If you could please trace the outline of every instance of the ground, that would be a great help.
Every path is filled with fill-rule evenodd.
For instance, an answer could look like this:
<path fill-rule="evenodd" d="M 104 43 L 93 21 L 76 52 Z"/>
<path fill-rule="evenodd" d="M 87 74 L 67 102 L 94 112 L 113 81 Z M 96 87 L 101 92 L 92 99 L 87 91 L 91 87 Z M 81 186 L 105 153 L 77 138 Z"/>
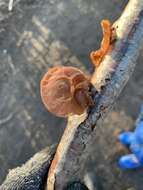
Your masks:
<path fill-rule="evenodd" d="M 68 1 L 64 0 L 48 0 L 50 1 L 43 0 L 39 1 L 35 0 L 15 0 L 12 12 L 8 12 L 8 1 L 0 0 L 0 94 L 0 181 L 1 184 L 9 169 L 20 165 L 31 157 L 32 155 L 53 142 L 58 142 L 66 125 L 66 121 L 55 117 L 46 110 L 41 101 L 39 91 L 39 85 L 42 75 L 47 71 L 49 67 L 57 65 L 70 65 L 78 67 L 87 72 L 91 73 L 93 69 L 89 59 L 89 53 L 93 50 L 98 49 L 102 38 L 100 23 L 102 19 L 107 18 L 113 21 L 118 18 L 127 2 L 128 1 L 108 0 L 88 0 L 72 0 Z M 89 159 L 88 166 L 89 173 L 96 177 L 96 184 L 100 190 L 107 190 L 111 189 L 118 190 L 142 190 L 141 186 L 143 178 L 142 171 L 136 171 L 132 172 L 122 171 L 118 168 L 117 163 L 119 156 L 124 149 L 117 140 L 117 135 L 121 130 L 133 128 L 133 124 L 137 116 L 140 106 L 143 101 L 143 72 L 142 61 L 143 57 L 141 52 L 135 71 L 127 85 L 116 102 L 113 110 L 99 128 L 96 135 L 96 143 L 92 155 Z"/>

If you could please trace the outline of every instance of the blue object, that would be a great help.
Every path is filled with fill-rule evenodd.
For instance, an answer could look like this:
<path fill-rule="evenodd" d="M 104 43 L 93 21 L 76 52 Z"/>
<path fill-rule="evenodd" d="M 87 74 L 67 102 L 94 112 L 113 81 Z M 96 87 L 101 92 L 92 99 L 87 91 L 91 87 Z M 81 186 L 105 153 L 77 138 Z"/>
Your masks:
<path fill-rule="evenodd" d="M 129 155 L 122 156 L 119 161 L 119 164 L 122 169 L 127 169 L 125 168 L 132 169 L 133 169 L 141 167 L 141 166 L 140 162 L 139 162 L 134 154 L 127 154 Z"/>
<path fill-rule="evenodd" d="M 134 134 L 131 132 L 125 132 L 119 135 L 119 139 L 123 144 L 128 145 L 131 143 L 134 137 Z"/>
<path fill-rule="evenodd" d="M 119 164 L 122 169 L 133 169 L 143 167 L 143 104 L 141 107 L 140 113 L 135 125 L 136 127 L 134 131 L 135 132 L 124 132 L 119 135 L 119 139 L 123 144 L 128 145 L 129 145 L 130 151 L 131 149 L 131 154 L 126 155 L 122 156 L 119 160 Z"/>

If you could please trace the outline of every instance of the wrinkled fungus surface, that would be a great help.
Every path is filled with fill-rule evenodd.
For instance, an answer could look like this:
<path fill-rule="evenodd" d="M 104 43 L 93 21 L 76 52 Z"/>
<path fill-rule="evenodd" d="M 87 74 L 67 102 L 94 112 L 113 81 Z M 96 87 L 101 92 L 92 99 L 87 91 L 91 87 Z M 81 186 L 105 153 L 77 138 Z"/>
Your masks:
<path fill-rule="evenodd" d="M 89 90 L 90 86 L 90 81 L 89 77 L 84 74 L 83 72 L 76 68 L 72 67 L 56 67 L 49 69 L 47 73 L 44 76 L 41 81 L 40 87 L 41 89 L 41 94 L 42 100 L 47 109 L 54 114 L 60 117 L 67 117 L 70 115 L 75 114 L 79 115 L 83 113 L 87 108 L 88 106 L 92 104 L 92 100 L 90 96 Z"/>

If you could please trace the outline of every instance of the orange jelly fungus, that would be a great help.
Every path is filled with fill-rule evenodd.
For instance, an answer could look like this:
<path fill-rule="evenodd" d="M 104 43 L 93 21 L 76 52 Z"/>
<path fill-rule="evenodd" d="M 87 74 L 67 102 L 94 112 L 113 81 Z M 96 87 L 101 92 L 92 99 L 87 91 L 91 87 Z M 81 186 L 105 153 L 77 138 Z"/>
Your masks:
<path fill-rule="evenodd" d="M 102 20 L 101 23 L 101 25 L 103 33 L 103 40 L 102 40 L 100 49 L 96 51 L 92 51 L 90 54 L 90 58 L 93 64 L 97 67 L 98 67 L 105 56 L 111 49 L 112 51 L 112 45 L 116 37 L 116 33 L 115 28 L 112 27 L 112 25 L 109 20 Z"/>

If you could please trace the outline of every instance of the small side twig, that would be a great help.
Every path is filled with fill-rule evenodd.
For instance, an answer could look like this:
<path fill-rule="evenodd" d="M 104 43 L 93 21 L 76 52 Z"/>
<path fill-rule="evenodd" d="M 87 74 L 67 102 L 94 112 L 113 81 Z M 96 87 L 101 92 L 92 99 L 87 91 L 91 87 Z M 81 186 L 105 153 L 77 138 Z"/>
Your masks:
<path fill-rule="evenodd" d="M 68 119 L 68 124 L 66 128 L 63 136 L 60 142 L 56 153 L 52 163 L 49 171 L 47 185 L 49 190 L 62 190 L 68 182 L 79 179 L 87 157 L 89 153 L 89 143 L 91 144 L 94 138 L 92 136 L 101 117 L 105 116 L 112 106 L 118 96 L 129 79 L 135 67 L 137 58 L 139 54 L 139 51 L 143 45 L 143 0 L 130 0 L 126 8 L 120 18 L 114 24 L 117 34 L 117 41 L 114 48 L 105 58 L 101 64 L 98 68 L 94 73 L 92 79 L 92 84 L 100 93 L 96 101 L 96 93 L 94 96 L 96 103 L 95 107 L 91 108 L 88 114 L 86 113 L 80 116 L 73 116 Z"/>
<path fill-rule="evenodd" d="M 9 0 L 8 9 L 8 11 L 12 11 L 13 7 L 14 0 Z"/>

